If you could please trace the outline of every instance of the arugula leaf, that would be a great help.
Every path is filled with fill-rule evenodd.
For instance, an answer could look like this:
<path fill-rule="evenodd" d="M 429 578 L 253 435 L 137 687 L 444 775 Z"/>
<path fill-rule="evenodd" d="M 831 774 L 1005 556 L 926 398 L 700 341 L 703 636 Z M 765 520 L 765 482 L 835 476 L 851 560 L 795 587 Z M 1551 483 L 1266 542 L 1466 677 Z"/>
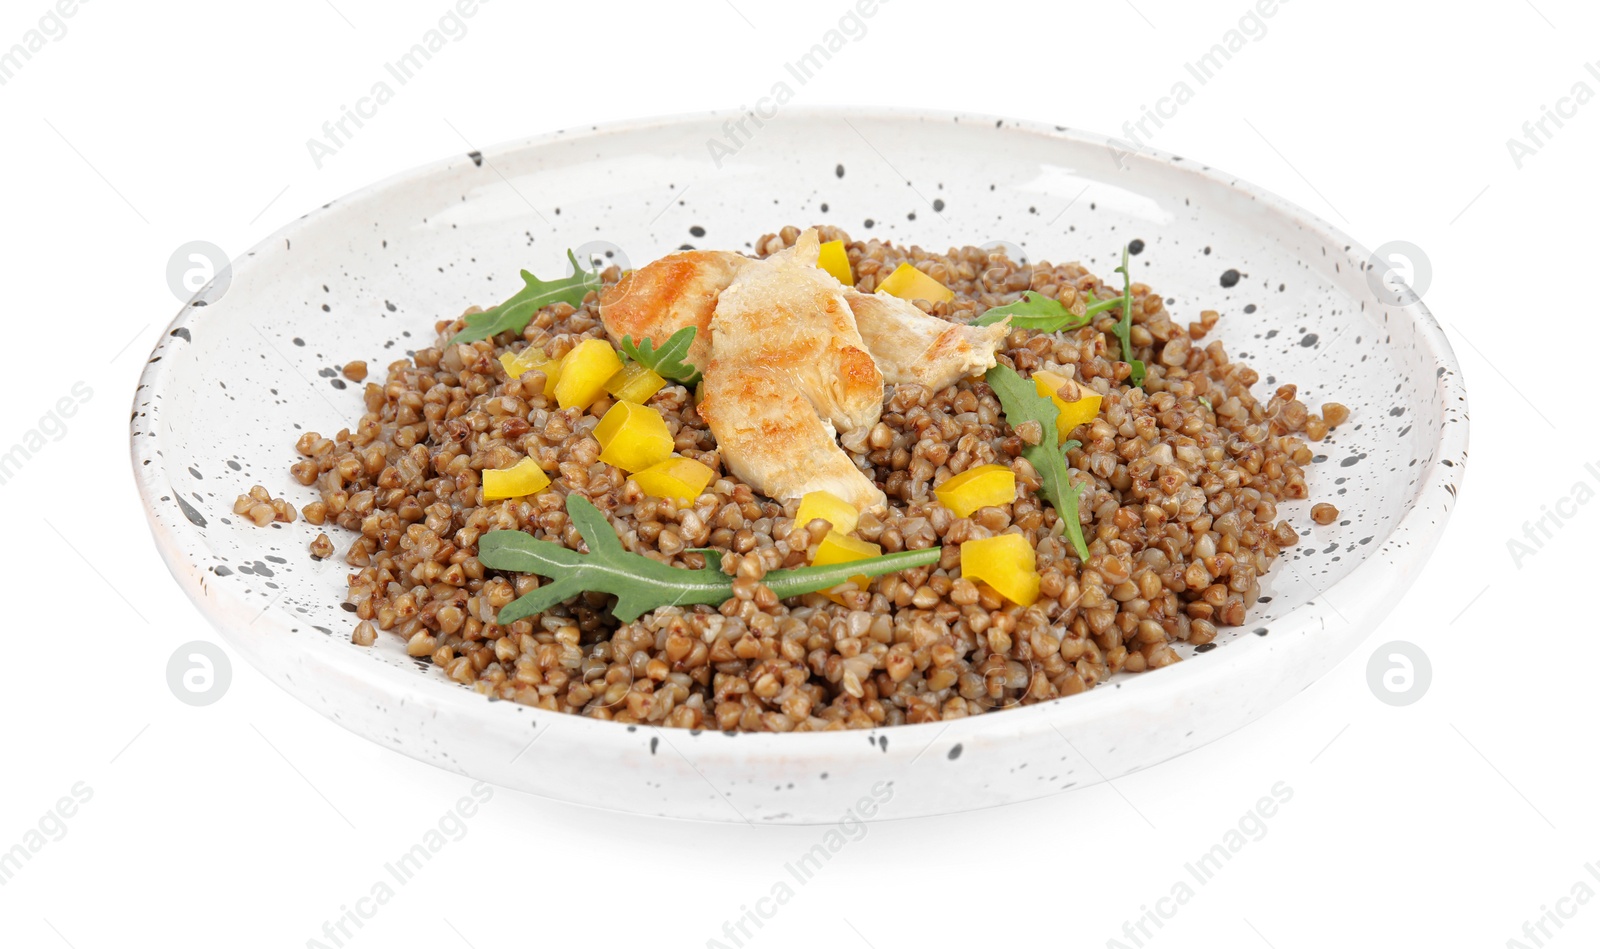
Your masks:
<path fill-rule="evenodd" d="M 1101 313 L 1111 309 L 1121 301 L 1118 297 L 1096 303 L 1092 291 L 1088 291 L 1088 303 L 1085 314 L 1078 317 L 1057 300 L 1032 291 L 1026 291 L 1020 299 L 1009 304 L 989 309 L 971 325 L 990 326 L 1011 315 L 1011 326 L 1046 332 L 1056 332 L 1074 330 L 1086 325 Z"/>
<path fill-rule="evenodd" d="M 450 345 L 487 339 L 506 331 L 521 332 L 540 309 L 556 302 L 565 302 L 574 307 L 579 306 L 589 291 L 601 289 L 602 283 L 599 270 L 585 271 L 579 263 L 570 248 L 566 254 L 574 269 L 570 276 L 543 282 L 527 270 L 520 271 L 525 287 L 499 305 L 465 318 L 465 327 L 449 341 Z"/>
<path fill-rule="evenodd" d="M 673 333 L 658 350 L 651 338 L 643 338 L 637 344 L 627 335 L 623 336 L 618 347 L 633 360 L 656 372 L 660 376 L 678 381 L 690 387 L 700 380 L 702 374 L 692 365 L 684 361 L 698 329 L 693 326 L 686 326 Z"/>
<path fill-rule="evenodd" d="M 1013 429 L 1028 421 L 1037 421 L 1046 436 L 1039 444 L 1025 446 L 1021 454 L 1033 465 L 1042 482 L 1040 492 L 1057 511 L 1075 550 L 1082 562 L 1089 559 L 1088 549 L 1079 520 L 1078 503 L 1081 486 L 1071 481 L 1065 453 L 1080 444 L 1073 439 L 1058 447 L 1052 435 L 1057 431 L 1058 410 L 1051 399 L 1039 395 L 1033 382 L 1022 378 L 1016 371 L 1001 363 L 986 371 L 985 380 L 995 392 L 1003 407 L 1008 425 Z"/>
<path fill-rule="evenodd" d="M 1131 365 L 1130 382 L 1135 386 L 1142 386 L 1145 378 L 1146 368 L 1142 361 L 1133 358 L 1133 348 L 1131 342 L 1131 310 L 1132 304 L 1129 267 L 1129 250 L 1125 244 L 1122 255 L 1121 265 L 1114 271 L 1123 274 L 1124 284 L 1124 291 L 1121 298 L 1122 308 L 1122 316 L 1114 328 L 1114 333 L 1121 342 L 1123 359 Z"/>
<path fill-rule="evenodd" d="M 1032 329 L 1044 332 L 1054 332 L 1066 329 L 1075 329 L 1088 323 L 1088 316 L 1077 317 L 1057 300 L 1029 290 L 1020 299 L 1009 304 L 989 309 L 971 324 L 977 326 L 993 325 L 1010 315 L 1012 327 Z"/>
<path fill-rule="evenodd" d="M 489 531 L 479 540 L 478 560 L 491 569 L 540 575 L 550 581 L 502 608 L 496 619 L 502 626 L 539 613 L 583 592 L 601 592 L 618 596 L 611 613 L 621 622 L 631 622 L 652 609 L 672 605 L 719 605 L 733 597 L 733 579 L 719 570 L 720 556 L 714 551 L 699 550 L 706 556 L 706 566 L 698 570 L 674 567 L 625 550 L 605 516 L 586 499 L 575 493 L 567 495 L 566 510 L 590 550 L 583 555 L 554 542 L 536 539 L 517 529 Z M 763 581 L 780 599 L 830 589 L 858 575 L 875 576 L 939 562 L 942 549 L 936 547 L 907 551 L 830 566 L 779 570 L 768 573 Z"/>

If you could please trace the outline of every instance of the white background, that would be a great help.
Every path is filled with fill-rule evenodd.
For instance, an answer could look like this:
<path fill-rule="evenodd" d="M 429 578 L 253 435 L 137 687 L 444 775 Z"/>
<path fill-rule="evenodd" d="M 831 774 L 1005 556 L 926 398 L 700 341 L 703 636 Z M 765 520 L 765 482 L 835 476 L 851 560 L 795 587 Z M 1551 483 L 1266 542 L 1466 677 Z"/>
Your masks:
<path fill-rule="evenodd" d="M 1105 786 L 970 815 L 872 825 L 746 945 L 872 947 L 1029 944 L 1103 946 L 1158 899 L 1278 781 L 1294 792 L 1266 830 L 1145 943 L 1161 947 L 1505 946 L 1546 909 L 1576 912 L 1544 945 L 1594 945 L 1600 938 L 1600 904 L 1559 903 L 1600 857 L 1593 743 L 1597 503 L 1584 505 L 1520 568 L 1506 543 L 1583 481 L 1600 486 L 1594 403 L 1596 155 L 1600 102 L 1585 104 L 1518 170 L 1505 144 L 1588 75 L 1600 14 L 1581 0 L 1493 0 L 1468 5 L 1294 0 L 1154 138 L 1153 146 L 1214 164 L 1286 196 L 1374 247 L 1399 238 L 1423 248 L 1433 271 L 1425 297 L 1457 349 L 1472 395 L 1473 452 L 1465 489 L 1443 545 L 1407 597 L 1352 658 L 1267 718 L 1189 756 Z M 79 781 L 94 795 L 0 891 L 0 943 L 10 946 L 304 946 L 356 899 L 466 791 L 470 782 L 355 738 L 235 662 L 231 691 L 210 708 L 180 705 L 164 681 L 168 655 L 189 640 L 217 640 L 157 561 L 126 463 L 127 408 L 144 357 L 177 307 L 164 273 L 175 248 L 201 238 L 237 255 L 296 215 L 399 169 L 537 132 L 628 117 L 748 104 L 847 9 L 846 2 L 486 3 L 460 39 L 318 171 L 304 146 L 448 9 L 446 0 L 287 0 L 272 4 L 90 2 L 1 89 L 0 240 L 9 346 L 0 447 L 14 444 L 80 378 L 94 394 L 66 430 L 3 487 L 7 616 L 0 851 L 18 842 Z M 572 941 L 700 947 L 762 896 L 823 829 L 695 824 L 613 815 L 497 790 L 466 831 L 346 945 L 497 948 Z M 1000 113 L 1115 134 L 1249 10 L 1244 0 L 956 4 L 892 0 L 796 102 L 885 104 Z M 1381 704 L 1367 686 L 1366 663 L 1382 643 L 1414 641 L 1433 661 L 1432 688 L 1409 708 Z M 5 0 L 0 51 L 37 25 L 47 0 Z"/>

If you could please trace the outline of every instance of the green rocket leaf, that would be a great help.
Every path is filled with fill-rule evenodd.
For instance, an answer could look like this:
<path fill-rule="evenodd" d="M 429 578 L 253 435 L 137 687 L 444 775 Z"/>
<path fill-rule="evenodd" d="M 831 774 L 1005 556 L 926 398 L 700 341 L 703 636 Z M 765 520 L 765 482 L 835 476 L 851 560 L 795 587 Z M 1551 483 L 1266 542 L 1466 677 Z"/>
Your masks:
<path fill-rule="evenodd" d="M 602 285 L 599 270 L 585 271 L 569 248 L 567 256 L 573 268 L 573 274 L 556 280 L 542 281 L 527 270 L 520 271 L 525 287 L 502 303 L 488 310 L 467 316 L 464 328 L 449 341 L 449 345 L 486 339 L 507 331 L 520 333 L 539 310 L 556 302 L 565 302 L 574 307 L 580 306 L 588 292 L 600 289 Z"/>
<path fill-rule="evenodd" d="M 618 348 L 633 360 L 656 372 L 660 376 L 691 386 L 700 380 L 701 374 L 694 366 L 686 362 L 686 357 L 697 331 L 695 326 L 686 326 L 673 333 L 658 350 L 651 338 L 643 338 L 636 344 L 627 334 L 620 340 Z"/>
<path fill-rule="evenodd" d="M 1057 300 L 1033 291 L 1027 291 L 1018 301 L 988 310 L 972 324 L 984 326 L 1000 322 L 1005 316 L 1011 316 L 1011 327 L 1031 329 L 1042 332 L 1056 332 L 1073 330 L 1089 324 L 1096 316 L 1113 308 L 1121 302 L 1120 297 L 1095 303 L 1091 290 L 1088 297 L 1089 303 L 1083 316 L 1077 316 Z"/>
<path fill-rule="evenodd" d="M 1008 425 L 1014 430 L 1027 421 L 1038 421 L 1045 436 L 1038 444 L 1025 446 L 1021 453 L 1032 465 L 1041 478 L 1040 492 L 1058 512 L 1073 546 L 1081 561 L 1089 560 L 1088 549 L 1079 520 L 1078 503 L 1081 486 L 1071 480 L 1065 453 L 1080 443 L 1073 440 L 1058 446 L 1053 436 L 1057 431 L 1058 410 L 1051 399 L 1039 395 L 1033 381 L 1023 379 L 1015 370 L 1002 364 L 988 370 L 984 378 L 1001 402 Z"/>
<path fill-rule="evenodd" d="M 697 570 L 671 566 L 625 550 L 605 516 L 590 501 L 575 493 L 567 496 L 566 510 L 590 550 L 583 555 L 554 542 L 536 539 L 521 531 L 501 530 L 488 532 L 479 540 L 478 559 L 489 568 L 546 577 L 550 581 L 502 608 L 497 619 L 502 626 L 544 611 L 585 591 L 607 593 L 618 597 L 611 613 L 621 622 L 631 622 L 654 608 L 675 605 L 719 605 L 733 596 L 733 579 L 717 569 L 721 558 L 706 550 L 706 566 Z M 907 551 L 835 565 L 771 571 L 762 580 L 780 599 L 831 589 L 859 575 L 876 576 L 940 562 L 940 547 Z"/>

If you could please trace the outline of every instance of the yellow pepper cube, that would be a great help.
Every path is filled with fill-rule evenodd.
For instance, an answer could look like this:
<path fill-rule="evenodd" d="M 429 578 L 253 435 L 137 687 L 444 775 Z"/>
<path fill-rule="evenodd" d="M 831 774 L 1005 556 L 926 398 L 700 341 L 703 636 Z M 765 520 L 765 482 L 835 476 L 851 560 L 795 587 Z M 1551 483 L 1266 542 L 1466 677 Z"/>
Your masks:
<path fill-rule="evenodd" d="M 558 359 L 550 359 L 533 365 L 528 368 L 540 370 L 545 374 L 546 379 L 542 392 L 547 399 L 555 396 L 556 387 L 565 357 Z"/>
<path fill-rule="evenodd" d="M 653 395 L 665 386 L 665 380 L 651 369 L 639 363 L 629 363 L 610 378 L 605 385 L 605 390 L 618 400 L 646 404 Z"/>
<path fill-rule="evenodd" d="M 819 266 L 845 286 L 854 287 L 855 281 L 843 240 L 832 240 L 820 245 Z"/>
<path fill-rule="evenodd" d="M 845 535 L 836 530 L 831 530 L 819 545 L 818 550 L 812 561 L 813 566 L 827 566 L 857 561 L 879 556 L 883 553 L 879 545 Z M 849 578 L 859 589 L 866 590 L 870 581 L 866 575 L 857 575 Z M 842 602 L 842 598 L 829 594 L 825 594 L 836 602 Z"/>
<path fill-rule="evenodd" d="M 514 466 L 504 469 L 487 469 L 482 472 L 482 498 L 485 502 L 535 494 L 550 485 L 550 479 L 533 458 L 525 458 Z"/>
<path fill-rule="evenodd" d="M 1056 395 L 1068 380 L 1060 374 L 1042 370 L 1034 372 L 1032 378 L 1039 395 L 1051 398 L 1058 411 L 1058 441 L 1065 441 L 1079 425 L 1092 421 L 1098 416 L 1103 397 L 1084 384 L 1078 383 L 1080 398 L 1070 403 Z"/>
<path fill-rule="evenodd" d="M 902 262 L 891 275 L 883 280 L 878 287 L 878 291 L 907 300 L 923 299 L 935 303 L 953 300 L 955 293 L 931 277 L 922 272 L 909 262 Z"/>
<path fill-rule="evenodd" d="M 934 493 L 939 502 L 960 517 L 967 517 L 982 507 L 1010 504 L 1015 500 L 1016 478 L 1010 468 L 996 463 L 969 469 L 948 479 L 935 489 Z"/>
<path fill-rule="evenodd" d="M 542 366 L 549 361 L 545 353 L 537 347 L 530 346 L 517 353 L 503 352 L 499 359 L 508 376 L 513 379 L 519 378 L 523 373 Z"/>
<path fill-rule="evenodd" d="M 685 457 L 672 457 L 635 473 L 632 478 L 648 496 L 660 498 L 672 498 L 692 503 L 701 495 L 714 476 L 713 470 L 700 462 Z"/>
<path fill-rule="evenodd" d="M 631 402 L 618 401 L 608 410 L 593 433 L 602 448 L 599 459 L 631 473 L 641 471 L 669 458 L 673 449 L 673 439 L 660 413 L 654 409 Z"/>
<path fill-rule="evenodd" d="M 853 505 L 828 491 L 811 491 L 803 496 L 795 518 L 795 525 L 802 528 L 819 518 L 827 522 L 833 530 L 841 534 L 849 534 L 854 531 L 860 514 Z"/>
<path fill-rule="evenodd" d="M 622 368 L 621 360 L 608 342 L 600 339 L 586 339 L 563 358 L 553 393 L 561 408 L 586 408 L 594 402 L 604 390 L 607 381 Z"/>
<path fill-rule="evenodd" d="M 986 583 L 1003 597 L 1020 606 L 1031 606 L 1039 597 L 1041 580 L 1036 568 L 1035 550 L 1021 534 L 1007 533 L 987 538 L 966 541 L 960 545 L 961 573 L 963 578 Z"/>

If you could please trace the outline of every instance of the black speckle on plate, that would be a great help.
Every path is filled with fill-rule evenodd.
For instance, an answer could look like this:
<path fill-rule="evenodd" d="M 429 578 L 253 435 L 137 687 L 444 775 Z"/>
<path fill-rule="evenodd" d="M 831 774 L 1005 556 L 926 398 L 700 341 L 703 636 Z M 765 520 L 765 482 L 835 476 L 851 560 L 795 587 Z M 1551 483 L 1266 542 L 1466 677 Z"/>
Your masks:
<path fill-rule="evenodd" d="M 205 527 L 207 523 L 206 519 L 192 506 L 188 503 L 180 496 L 175 496 L 176 502 L 188 520 L 197 526 L 201 527 Z"/>

